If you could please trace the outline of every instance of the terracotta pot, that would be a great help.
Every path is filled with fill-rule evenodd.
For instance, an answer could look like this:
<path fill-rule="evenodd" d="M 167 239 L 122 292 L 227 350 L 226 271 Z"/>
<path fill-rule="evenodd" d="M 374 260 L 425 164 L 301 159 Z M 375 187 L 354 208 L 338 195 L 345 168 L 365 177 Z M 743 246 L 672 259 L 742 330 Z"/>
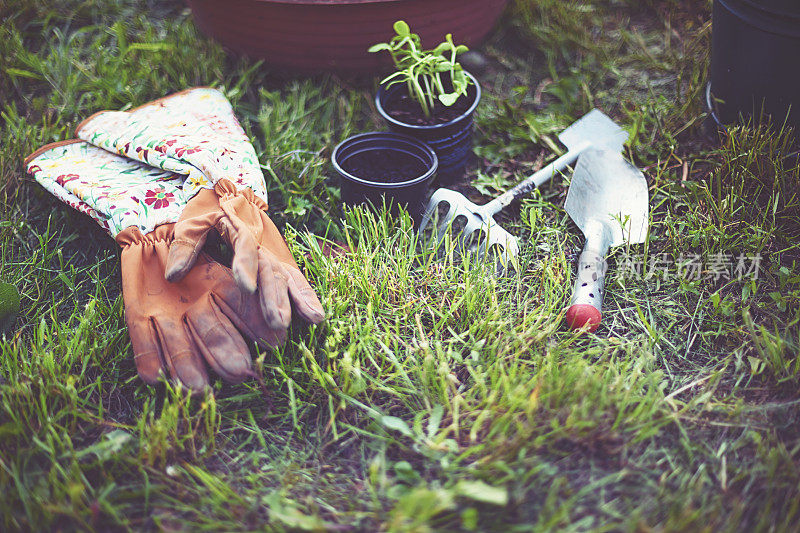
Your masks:
<path fill-rule="evenodd" d="M 509 0 L 187 0 L 198 27 L 229 49 L 256 58 L 263 58 L 268 64 L 302 70 L 333 70 L 366 71 L 388 67 L 388 54 L 371 54 L 366 51 L 372 44 L 388 41 L 393 35 L 392 25 L 397 20 L 406 20 L 414 32 L 421 36 L 424 46 L 431 47 L 442 41 L 447 33 L 452 33 L 455 41 L 472 47 L 485 38 L 496 22 Z"/>

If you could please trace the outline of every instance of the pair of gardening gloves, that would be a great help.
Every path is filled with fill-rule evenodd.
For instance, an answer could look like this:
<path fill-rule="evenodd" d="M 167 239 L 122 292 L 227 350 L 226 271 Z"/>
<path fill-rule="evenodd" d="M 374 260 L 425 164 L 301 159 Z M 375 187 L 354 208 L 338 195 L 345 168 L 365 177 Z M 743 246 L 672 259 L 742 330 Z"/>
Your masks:
<path fill-rule="evenodd" d="M 223 94 L 212 88 L 194 88 L 163 98 L 127 112 L 105 111 L 93 115 L 76 128 L 77 139 L 46 145 L 26 159 L 27 170 L 46 189 L 62 201 L 95 219 L 121 246 L 122 285 L 126 319 L 139 376 L 152 385 L 163 375 L 199 392 L 209 387 L 209 368 L 226 381 L 237 383 L 254 376 L 250 352 L 242 334 L 263 346 L 276 347 L 284 343 L 293 312 L 314 325 L 325 319 L 322 305 L 295 262 L 276 226 L 267 215 L 266 186 L 255 152 Z M 215 230 L 234 250 L 231 269 L 217 263 L 201 250 L 211 230 Z"/>

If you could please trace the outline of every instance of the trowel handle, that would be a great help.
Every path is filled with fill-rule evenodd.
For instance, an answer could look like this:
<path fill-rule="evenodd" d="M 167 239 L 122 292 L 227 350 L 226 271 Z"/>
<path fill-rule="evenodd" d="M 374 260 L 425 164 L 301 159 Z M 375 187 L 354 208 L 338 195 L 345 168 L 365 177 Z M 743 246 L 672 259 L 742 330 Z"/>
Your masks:
<path fill-rule="evenodd" d="M 493 215 L 501 210 L 517 199 L 527 194 L 531 191 L 549 180 L 558 172 L 562 170 L 576 161 L 583 148 L 571 150 L 533 174 L 522 182 L 484 206 L 484 210 Z"/>
<path fill-rule="evenodd" d="M 579 329 L 589 324 L 588 331 L 594 332 L 601 322 L 602 314 L 602 305 L 605 276 L 607 269 L 605 257 L 609 247 L 601 238 L 588 238 L 579 259 L 577 274 L 570 305 L 566 315 L 566 320 L 570 329 Z"/>

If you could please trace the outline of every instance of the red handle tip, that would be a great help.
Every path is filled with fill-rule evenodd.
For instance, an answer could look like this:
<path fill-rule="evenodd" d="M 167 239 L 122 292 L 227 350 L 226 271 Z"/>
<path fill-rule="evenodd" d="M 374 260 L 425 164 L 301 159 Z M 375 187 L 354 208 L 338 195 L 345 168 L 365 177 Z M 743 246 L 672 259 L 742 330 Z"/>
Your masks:
<path fill-rule="evenodd" d="M 584 304 L 578 304 L 570 307 L 566 314 L 566 320 L 570 329 L 580 329 L 589 324 L 588 332 L 595 332 L 601 321 L 602 313 L 592 305 Z"/>

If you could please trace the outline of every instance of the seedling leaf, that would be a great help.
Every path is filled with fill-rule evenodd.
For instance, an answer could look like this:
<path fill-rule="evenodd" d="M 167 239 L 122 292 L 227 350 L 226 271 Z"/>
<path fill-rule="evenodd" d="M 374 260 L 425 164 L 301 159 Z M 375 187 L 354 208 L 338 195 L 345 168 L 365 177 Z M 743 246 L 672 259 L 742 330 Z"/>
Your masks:
<path fill-rule="evenodd" d="M 399 20 L 394 23 L 393 28 L 398 35 L 406 37 L 410 35 L 410 28 L 406 22 L 402 20 Z"/>
<path fill-rule="evenodd" d="M 458 99 L 460 95 L 456 92 L 452 93 L 440 94 L 438 98 L 441 103 L 446 106 L 452 106 Z"/>

